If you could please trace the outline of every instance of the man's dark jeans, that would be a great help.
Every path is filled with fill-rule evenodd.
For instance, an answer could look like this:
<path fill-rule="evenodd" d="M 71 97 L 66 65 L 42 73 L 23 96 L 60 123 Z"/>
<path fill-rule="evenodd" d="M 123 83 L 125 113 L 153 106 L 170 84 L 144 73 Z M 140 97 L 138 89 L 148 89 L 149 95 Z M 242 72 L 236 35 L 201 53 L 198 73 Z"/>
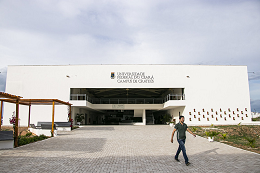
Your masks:
<path fill-rule="evenodd" d="M 179 147 L 176 153 L 175 158 L 176 159 L 178 159 L 178 157 L 181 151 L 182 151 L 184 159 L 185 159 L 185 163 L 188 163 L 188 158 L 186 154 L 185 141 L 185 139 L 180 139 L 178 140 L 177 140 L 179 144 Z"/>

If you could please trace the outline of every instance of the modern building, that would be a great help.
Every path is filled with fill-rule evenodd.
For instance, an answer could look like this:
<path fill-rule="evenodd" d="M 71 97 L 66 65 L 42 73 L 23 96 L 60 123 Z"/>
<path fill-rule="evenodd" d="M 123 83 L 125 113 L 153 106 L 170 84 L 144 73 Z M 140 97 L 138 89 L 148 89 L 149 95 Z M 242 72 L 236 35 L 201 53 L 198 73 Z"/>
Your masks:
<path fill-rule="evenodd" d="M 180 114 L 185 116 L 185 122 L 189 125 L 232 124 L 245 123 L 251 122 L 250 99 L 247 68 L 246 66 L 225 66 L 203 65 L 57 65 L 41 66 L 33 65 L 31 66 L 8 66 L 6 86 L 6 92 L 16 95 L 20 95 L 24 98 L 58 99 L 72 103 L 72 117 L 76 124 L 75 117 L 82 114 L 83 118 L 82 124 L 133 124 L 137 125 L 156 124 L 161 124 L 167 121 L 177 121 Z M 51 121 L 52 106 L 31 106 L 31 123 L 37 124 L 40 121 Z M 68 121 L 68 106 L 55 106 L 55 121 Z M 15 110 L 15 104 L 5 103 L 4 108 L 3 125 L 9 125 L 9 119 Z M 20 106 L 20 126 L 27 126 L 28 122 L 28 106 Z M 172 118 L 167 120 L 167 115 Z"/>

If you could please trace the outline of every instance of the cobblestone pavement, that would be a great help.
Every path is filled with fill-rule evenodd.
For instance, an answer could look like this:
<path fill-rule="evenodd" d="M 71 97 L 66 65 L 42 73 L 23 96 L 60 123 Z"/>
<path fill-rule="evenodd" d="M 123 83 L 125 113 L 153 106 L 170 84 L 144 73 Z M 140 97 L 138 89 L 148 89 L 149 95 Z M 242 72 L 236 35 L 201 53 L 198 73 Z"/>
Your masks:
<path fill-rule="evenodd" d="M 201 137 L 194 137 L 187 133 L 186 148 L 191 165 L 186 166 L 182 154 L 179 155 L 180 162 L 174 161 L 174 155 L 178 146 L 175 135 L 174 144 L 170 143 L 170 138 L 173 128 L 165 125 L 149 125 L 145 126 L 87 126 L 68 132 L 60 132 L 58 137 L 52 138 L 42 141 L 30 144 L 11 150 L 0 150 L 0 172 L 219 172 L 233 172 L 237 173 L 244 172 L 260 172 L 260 155 L 232 147 L 221 143 L 215 142 L 210 143 L 205 139 Z"/>

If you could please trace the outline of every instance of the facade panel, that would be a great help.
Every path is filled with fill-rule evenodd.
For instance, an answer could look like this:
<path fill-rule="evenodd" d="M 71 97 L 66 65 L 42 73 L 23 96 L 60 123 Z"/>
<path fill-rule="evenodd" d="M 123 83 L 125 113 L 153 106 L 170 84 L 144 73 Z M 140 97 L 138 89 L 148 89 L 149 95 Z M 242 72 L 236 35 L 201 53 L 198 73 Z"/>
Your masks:
<path fill-rule="evenodd" d="M 135 112 L 144 112 L 143 121 L 149 113 L 141 110 L 153 111 L 151 114 L 163 114 L 168 113 L 177 121 L 179 115 L 184 115 L 188 125 L 228 124 L 237 124 L 241 122 L 251 122 L 251 112 L 248 79 L 246 66 L 220 66 L 198 65 L 69 65 L 65 66 L 62 65 L 58 66 L 8 66 L 6 86 L 6 92 L 26 98 L 57 99 L 73 102 L 72 113 L 72 118 L 79 114 L 84 114 L 85 119 L 83 124 L 98 123 L 102 122 L 105 117 L 102 114 L 108 113 L 108 110 L 135 110 Z M 35 124 L 39 121 L 51 121 L 51 106 L 32 106 L 31 115 L 31 122 Z M 84 94 L 89 98 L 93 99 L 93 95 L 89 94 L 87 89 L 93 89 L 101 101 L 103 95 L 107 100 L 103 100 L 105 104 L 97 104 L 86 99 L 82 100 L 72 99 L 72 94 Z M 161 104 L 150 104 L 149 97 L 145 89 L 149 89 L 153 92 L 159 92 L 151 89 L 160 89 L 168 90 L 159 97 L 165 101 Z M 141 104 L 127 104 L 131 101 L 127 94 L 130 93 L 131 89 L 140 89 L 139 95 L 143 93 L 146 100 L 137 102 Z M 55 121 L 67 121 L 67 117 L 68 111 L 66 106 L 55 106 Z M 15 110 L 15 106 L 5 102 L 4 111 L 3 125 L 9 125 L 9 119 Z M 117 89 L 126 90 L 126 95 L 119 97 L 128 101 L 116 104 L 108 101 L 115 99 L 112 95 L 117 93 L 111 89 Z M 26 106 L 20 106 L 20 126 L 27 126 L 28 118 L 28 110 Z M 101 94 L 106 91 L 106 95 Z M 96 91 L 94 89 L 103 89 Z"/>

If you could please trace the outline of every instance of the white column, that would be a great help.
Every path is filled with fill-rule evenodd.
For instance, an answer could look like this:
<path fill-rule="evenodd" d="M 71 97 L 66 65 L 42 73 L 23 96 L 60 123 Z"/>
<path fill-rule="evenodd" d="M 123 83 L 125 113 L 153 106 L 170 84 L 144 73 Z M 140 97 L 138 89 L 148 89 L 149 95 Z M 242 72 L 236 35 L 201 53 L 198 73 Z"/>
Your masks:
<path fill-rule="evenodd" d="M 142 117 L 143 121 L 143 125 L 146 125 L 146 111 L 147 110 L 143 109 L 143 119 Z"/>

